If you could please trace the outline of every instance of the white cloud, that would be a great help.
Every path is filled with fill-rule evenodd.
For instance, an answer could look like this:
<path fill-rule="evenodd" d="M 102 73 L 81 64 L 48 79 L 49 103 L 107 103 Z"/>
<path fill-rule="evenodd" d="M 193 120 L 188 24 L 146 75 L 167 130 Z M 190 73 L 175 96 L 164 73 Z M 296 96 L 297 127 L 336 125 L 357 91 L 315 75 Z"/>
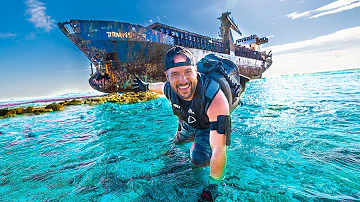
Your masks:
<path fill-rule="evenodd" d="M 28 34 L 25 38 L 27 40 L 35 40 L 36 38 L 36 37 L 35 33 L 32 32 Z"/>
<path fill-rule="evenodd" d="M 0 33 L 0 38 L 4 38 L 2 39 L 8 38 L 12 38 L 17 36 L 20 34 L 10 33 Z"/>
<path fill-rule="evenodd" d="M 292 43 L 287 44 L 268 47 L 266 49 L 272 50 L 278 54 L 284 54 L 292 52 L 302 51 L 306 50 L 307 51 L 326 47 L 330 48 L 334 48 L 334 46 L 345 45 L 353 46 L 355 45 L 350 43 L 353 42 L 359 42 L 360 44 L 360 26 L 358 27 L 350 28 L 338 31 L 334 33 L 318 37 L 308 40 Z"/>
<path fill-rule="evenodd" d="M 339 8 L 325 12 L 323 12 L 319 14 L 309 17 L 312 18 L 317 18 L 325 15 L 338 13 L 346 10 L 350 10 L 356 8 L 356 7 L 360 7 L 360 2 L 358 2 L 353 4 L 352 4 Z"/>
<path fill-rule="evenodd" d="M 160 17 L 158 16 L 156 16 L 158 20 L 159 21 L 160 21 Z"/>
<path fill-rule="evenodd" d="M 305 17 L 310 15 L 312 13 L 309 11 L 305 11 L 307 12 L 300 13 L 294 12 L 285 16 L 289 17 L 287 18 L 295 19 Z"/>
<path fill-rule="evenodd" d="M 318 72 L 360 68 L 360 64 L 358 61 L 360 50 L 360 26 L 338 31 L 334 33 L 308 40 L 288 44 L 269 47 L 264 50 L 273 50 L 273 65 L 264 74 L 264 76 L 271 76 L 284 74 L 303 73 Z"/>
<path fill-rule="evenodd" d="M 30 16 L 31 17 L 27 20 L 34 24 L 36 28 L 38 28 L 42 29 L 47 32 L 50 32 L 55 26 L 55 22 L 51 17 L 46 14 L 46 8 L 43 3 L 37 0 L 26 0 L 25 3 L 27 7 L 26 14 Z"/>
<path fill-rule="evenodd" d="M 305 3 L 303 2 L 305 1 L 301 1 L 297 2 L 297 4 Z"/>
<path fill-rule="evenodd" d="M 314 10 L 311 10 L 300 13 L 294 12 L 286 15 L 287 17 L 292 19 L 303 18 L 307 17 L 307 19 L 316 18 L 326 15 L 338 13 L 346 10 L 350 10 L 360 6 L 360 0 L 337 0 L 333 2 L 321 7 Z M 299 1 L 298 4 L 302 3 L 304 1 Z M 314 15 L 312 16 L 309 15 Z"/>
<path fill-rule="evenodd" d="M 152 23 L 154 21 L 150 19 L 149 22 Z"/>
<path fill-rule="evenodd" d="M 268 77 L 273 76 L 293 74 L 300 73 L 309 73 L 322 72 L 343 70 L 360 68 L 360 64 L 358 62 L 358 54 L 360 51 L 360 47 L 356 47 L 346 50 L 338 50 L 318 53 L 318 54 L 302 52 L 304 53 L 295 53 L 280 55 L 281 56 L 274 55 L 273 58 L 274 61 L 272 66 L 265 72 L 264 71 L 263 77 Z"/>
<path fill-rule="evenodd" d="M 274 37 L 276 35 L 270 35 L 265 38 L 268 38 L 269 39 Z"/>
<path fill-rule="evenodd" d="M 322 11 L 327 11 L 343 7 L 344 6 L 350 5 L 351 4 L 355 2 L 360 2 L 357 0 L 336 0 L 336 1 L 319 8 L 314 11 L 319 11 L 324 12 Z"/>

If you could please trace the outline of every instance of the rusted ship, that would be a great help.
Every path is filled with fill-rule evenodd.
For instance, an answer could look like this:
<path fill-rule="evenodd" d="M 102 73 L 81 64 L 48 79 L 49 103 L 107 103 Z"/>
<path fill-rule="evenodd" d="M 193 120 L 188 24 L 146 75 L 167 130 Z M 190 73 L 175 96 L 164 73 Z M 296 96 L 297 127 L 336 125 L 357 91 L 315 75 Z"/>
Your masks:
<path fill-rule="evenodd" d="M 122 22 L 90 20 L 72 20 L 58 24 L 59 28 L 66 36 L 69 40 L 73 42 L 90 61 L 91 71 L 89 82 L 92 88 L 101 92 L 109 93 L 114 92 L 123 92 L 131 90 L 131 82 L 135 75 L 139 76 L 146 81 L 152 82 L 159 81 L 165 81 L 163 61 L 163 57 L 168 49 L 175 45 L 186 47 L 193 53 L 196 62 L 206 55 L 212 53 L 220 55 L 233 61 L 238 67 L 240 74 L 250 78 L 260 78 L 263 72 L 267 70 L 272 64 L 272 56 L 271 52 L 260 51 L 260 45 L 269 42 L 265 36 L 261 38 L 256 35 L 253 35 L 239 39 L 234 42 L 231 29 L 242 35 L 234 21 L 230 16 L 230 12 L 225 12 L 218 18 L 221 22 L 219 33 L 219 39 L 205 36 L 159 23 L 154 23 L 146 27 L 138 25 Z"/>

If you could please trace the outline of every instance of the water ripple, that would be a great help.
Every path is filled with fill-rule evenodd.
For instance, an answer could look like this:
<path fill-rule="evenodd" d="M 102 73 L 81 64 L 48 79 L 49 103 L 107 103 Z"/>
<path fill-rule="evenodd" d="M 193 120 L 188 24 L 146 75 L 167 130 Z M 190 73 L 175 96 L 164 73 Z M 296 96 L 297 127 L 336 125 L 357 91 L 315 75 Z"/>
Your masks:
<path fill-rule="evenodd" d="M 0 120 L 0 201 L 196 201 L 197 196 L 208 176 L 209 168 L 199 169 L 192 166 L 188 156 L 190 144 L 174 147 L 170 143 L 177 127 L 177 120 L 172 114 L 170 104 L 164 97 L 150 102 L 127 105 L 121 105 L 110 103 L 94 106 L 72 106 L 63 111 L 33 116 L 22 116 Z M 236 109 L 232 115 L 233 126 L 232 145 L 229 147 L 225 183 L 220 189 L 219 201 L 360 201 L 360 135 L 360 72 L 356 70 L 340 72 L 277 77 L 251 81 L 243 97 L 244 106 Z"/>

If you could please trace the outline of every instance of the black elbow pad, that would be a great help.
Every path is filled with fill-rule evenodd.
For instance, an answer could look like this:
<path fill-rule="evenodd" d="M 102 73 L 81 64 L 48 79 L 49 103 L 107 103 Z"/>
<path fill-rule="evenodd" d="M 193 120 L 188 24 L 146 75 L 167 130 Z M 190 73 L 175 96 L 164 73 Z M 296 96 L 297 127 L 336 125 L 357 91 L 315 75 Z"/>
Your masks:
<path fill-rule="evenodd" d="M 219 115 L 216 122 L 210 122 L 210 130 L 218 130 L 216 131 L 220 134 L 225 134 L 226 138 L 226 145 L 229 146 L 230 146 L 231 142 L 231 120 L 230 115 Z"/>

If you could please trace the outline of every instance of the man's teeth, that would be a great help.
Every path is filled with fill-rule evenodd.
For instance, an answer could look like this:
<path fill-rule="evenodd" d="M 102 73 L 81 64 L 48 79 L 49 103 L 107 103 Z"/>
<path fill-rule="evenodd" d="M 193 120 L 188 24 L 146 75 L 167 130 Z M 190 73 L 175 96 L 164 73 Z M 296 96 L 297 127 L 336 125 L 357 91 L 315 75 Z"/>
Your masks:
<path fill-rule="evenodd" d="M 179 86 L 180 89 L 184 89 L 188 88 L 189 85 L 185 85 L 187 86 Z"/>

